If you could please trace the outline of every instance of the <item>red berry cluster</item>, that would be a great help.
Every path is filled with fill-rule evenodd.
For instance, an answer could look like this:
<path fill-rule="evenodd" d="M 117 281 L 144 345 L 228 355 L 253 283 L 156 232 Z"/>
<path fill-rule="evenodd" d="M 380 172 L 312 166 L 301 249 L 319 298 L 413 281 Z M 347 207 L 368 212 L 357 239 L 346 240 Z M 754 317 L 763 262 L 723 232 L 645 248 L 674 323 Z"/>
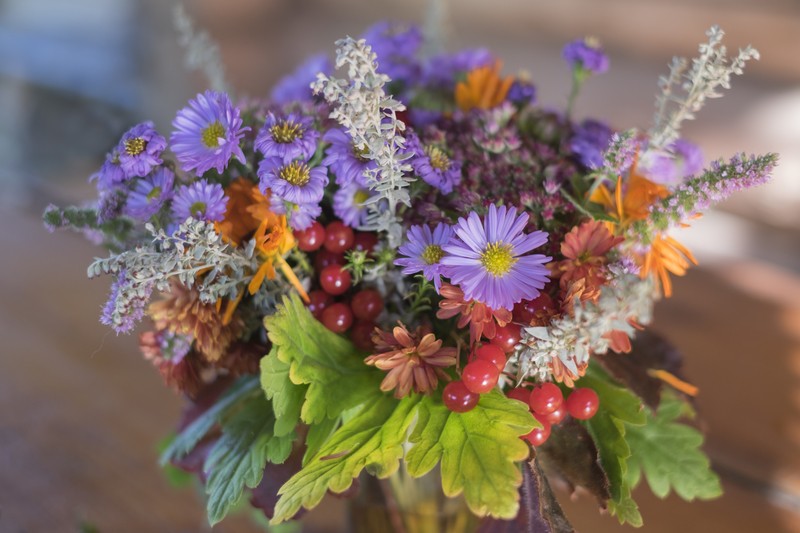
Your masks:
<path fill-rule="evenodd" d="M 496 385 L 507 360 L 504 350 L 496 344 L 486 343 L 481 345 L 473 351 L 469 363 L 462 369 L 461 380 L 454 381 L 445 386 L 443 393 L 443 401 L 446 407 L 452 411 L 460 413 L 469 411 L 477 405 L 480 395 L 491 391 Z"/>
<path fill-rule="evenodd" d="M 314 317 L 318 319 L 330 330 L 336 333 L 344 333 L 349 331 L 349 336 L 357 348 L 366 351 L 372 349 L 371 334 L 375 326 L 374 321 L 384 308 L 383 299 L 379 292 L 373 289 L 364 289 L 356 292 L 350 297 L 346 294 L 352 287 L 352 278 L 350 272 L 344 269 L 345 261 L 345 252 L 349 250 L 359 250 L 371 252 L 377 244 L 377 237 L 375 233 L 356 232 L 337 219 L 324 227 L 319 222 L 315 222 L 306 230 L 295 232 L 299 250 L 315 254 L 313 259 L 316 270 L 319 274 L 318 280 L 320 289 L 310 290 L 308 307 Z M 341 297 L 340 302 L 335 299 Z"/>
<path fill-rule="evenodd" d="M 522 438 L 534 446 L 540 446 L 550 437 L 552 425 L 558 425 L 569 413 L 574 419 L 587 420 L 594 416 L 599 406 L 599 398 L 594 390 L 587 388 L 575 388 L 565 400 L 560 388 L 554 384 L 548 382 L 537 386 L 530 390 L 524 387 L 520 387 L 513 389 L 507 393 L 507 397 L 526 403 L 529 407 L 534 417 L 541 423 L 542 427 L 534 429 Z"/>

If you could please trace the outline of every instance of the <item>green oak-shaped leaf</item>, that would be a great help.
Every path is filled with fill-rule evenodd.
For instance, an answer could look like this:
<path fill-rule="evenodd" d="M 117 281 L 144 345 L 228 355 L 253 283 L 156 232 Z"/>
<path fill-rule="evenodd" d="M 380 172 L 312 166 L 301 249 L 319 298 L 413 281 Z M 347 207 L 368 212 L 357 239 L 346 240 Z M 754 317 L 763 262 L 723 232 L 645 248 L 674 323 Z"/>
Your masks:
<path fill-rule="evenodd" d="M 381 478 L 386 478 L 396 471 L 403 454 L 403 443 L 420 399 L 418 395 L 409 396 L 399 401 L 389 396 L 382 395 L 367 404 L 335 431 L 315 455 L 307 461 L 303 468 L 281 487 L 272 523 L 279 523 L 293 517 L 301 507 L 310 509 L 319 503 L 328 490 L 339 493 L 349 488 L 354 480 L 364 468 L 372 475 Z"/>
<path fill-rule="evenodd" d="M 261 359 L 260 365 L 261 373 L 261 385 L 268 399 L 272 400 L 272 406 L 276 417 L 275 428 L 276 435 L 284 435 L 292 432 L 299 422 L 303 403 L 308 387 L 307 385 L 296 385 L 289 378 L 290 365 L 277 358 L 277 348 L 273 346 L 273 348 L 269 354 Z"/>
<path fill-rule="evenodd" d="M 417 422 L 409 440 L 413 445 L 406 455 L 407 471 L 414 477 L 423 476 L 441 460 L 442 487 L 445 495 L 452 497 L 463 492 L 468 506 L 477 515 L 508 519 L 516 517 L 519 506 L 519 488 L 522 478 L 517 462 L 527 458 L 529 446 L 519 438 L 538 425 L 524 404 L 507 398 L 497 390 L 483 395 L 475 408 L 465 413 L 456 413 L 449 410 L 438 397 L 425 397 L 420 403 Z"/>
<path fill-rule="evenodd" d="M 275 418 L 269 402 L 262 396 L 257 396 L 245 403 L 239 411 L 223 422 L 222 429 L 223 433 L 210 452 L 204 464 L 204 470 L 207 474 L 206 491 L 208 496 L 207 509 L 209 523 L 213 525 L 222 520 L 231 508 L 240 501 L 245 486 L 253 488 L 260 484 L 266 462 L 281 463 L 290 455 L 294 434 L 278 437 L 274 435 Z"/>
<path fill-rule="evenodd" d="M 664 398 L 656 414 L 650 414 L 647 425 L 639 427 L 628 427 L 626 438 L 632 451 L 632 456 L 629 460 L 636 469 L 642 471 L 653 493 L 663 499 L 673 490 L 682 498 L 686 500 L 715 498 L 722 494 L 719 478 L 710 468 L 709 458 L 699 449 L 703 442 L 703 435 L 694 428 L 675 421 L 688 414 L 688 406 L 683 402 L 674 398 Z"/>
<path fill-rule="evenodd" d="M 383 372 L 364 364 L 362 354 L 346 339 L 330 331 L 314 318 L 296 295 L 284 298 L 276 313 L 263 320 L 273 347 L 273 352 L 279 361 L 289 366 L 288 377 L 294 385 L 308 385 L 299 416 L 307 424 L 315 424 L 324 420 L 337 418 L 346 410 L 357 406 L 367 401 L 374 401 L 380 394 L 379 385 L 384 376 Z M 286 391 L 285 381 L 274 389 L 270 383 L 271 376 L 265 376 L 262 366 L 262 383 L 278 404 L 295 407 L 291 400 L 276 398 L 282 393 L 277 389 L 282 386 Z M 285 368 L 272 365 L 267 371 L 284 372 Z"/>

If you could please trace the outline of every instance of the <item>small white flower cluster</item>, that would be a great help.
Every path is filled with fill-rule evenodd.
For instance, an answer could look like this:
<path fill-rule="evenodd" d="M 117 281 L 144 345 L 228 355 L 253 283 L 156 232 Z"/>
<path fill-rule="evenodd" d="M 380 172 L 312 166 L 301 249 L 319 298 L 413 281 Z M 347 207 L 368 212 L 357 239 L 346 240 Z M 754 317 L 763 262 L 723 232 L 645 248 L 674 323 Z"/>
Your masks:
<path fill-rule="evenodd" d="M 647 150 L 663 151 L 678 138 L 680 125 L 685 120 L 692 120 L 705 103 L 706 99 L 721 97 L 722 93 L 718 91 L 719 87 L 729 89 L 732 74 L 741 75 L 746 62 L 752 59 L 759 59 L 759 52 L 750 46 L 740 50 L 738 55 L 729 62 L 726 47 L 720 43 L 725 33 L 717 26 L 712 26 L 706 33 L 709 40 L 699 46 L 699 56 L 693 59 L 691 69 L 687 58 L 675 57 L 671 63 L 669 76 L 659 77 L 659 87 L 661 91 L 656 100 L 657 111 L 655 115 L 654 124 L 649 132 L 650 142 Z"/>
<path fill-rule="evenodd" d="M 405 162 L 411 155 L 404 153 L 405 140 L 399 133 L 405 130 L 405 124 L 397 118 L 397 113 L 406 109 L 403 104 L 385 93 L 384 87 L 390 80 L 388 76 L 377 72 L 376 55 L 364 39 L 358 40 L 350 37 L 337 41 L 336 69 L 347 68 L 348 79 L 329 77 L 320 73 L 317 80 L 311 86 L 315 93 L 323 95 L 327 102 L 335 107 L 329 116 L 346 128 L 356 146 L 364 150 L 364 157 L 376 161 L 377 167 L 366 172 L 370 189 L 376 193 L 366 202 L 371 212 L 366 229 L 386 232 L 390 246 L 398 246 L 402 238 L 402 229 L 396 217 L 397 206 L 402 203 L 410 207 L 410 198 L 407 189 L 412 179 L 406 175 L 412 168 Z"/>
<path fill-rule="evenodd" d="M 643 280 L 634 275 L 622 275 L 610 285 L 603 288 L 598 303 L 586 302 L 581 305 L 578 301 L 574 307 L 574 316 L 568 316 L 555 320 L 548 327 L 530 327 L 522 329 L 520 346 L 509 362 L 516 371 L 518 382 L 529 376 L 539 380 L 547 380 L 551 373 L 551 363 L 557 358 L 574 375 L 579 375 L 578 368 L 588 362 L 591 354 L 602 354 L 608 351 L 610 344 L 607 334 L 614 330 L 619 330 L 632 337 L 636 331 L 628 321 L 634 318 L 638 324 L 647 325 L 652 319 L 652 312 L 655 295 L 653 283 L 649 277 Z"/>

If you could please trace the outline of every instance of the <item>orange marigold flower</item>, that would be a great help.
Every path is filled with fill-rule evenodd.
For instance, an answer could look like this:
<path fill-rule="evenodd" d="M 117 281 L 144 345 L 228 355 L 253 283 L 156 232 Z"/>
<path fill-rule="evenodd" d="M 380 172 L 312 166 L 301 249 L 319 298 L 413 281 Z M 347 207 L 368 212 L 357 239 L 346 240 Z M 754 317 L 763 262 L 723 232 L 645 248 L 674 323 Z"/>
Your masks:
<path fill-rule="evenodd" d="M 394 395 L 397 399 L 404 397 L 413 389 L 419 393 L 427 393 L 435 390 L 440 379 L 448 381 L 449 377 L 442 369 L 456 364 L 457 349 L 452 347 L 442 347 L 442 340 L 437 340 L 433 334 L 419 327 L 412 335 L 402 323 L 398 323 L 391 333 L 376 328 L 372 338 L 377 353 L 365 358 L 365 363 L 388 372 L 381 384 L 380 389 L 385 392 L 395 389 Z"/>
<path fill-rule="evenodd" d="M 283 256 L 295 246 L 295 240 L 291 231 L 288 226 L 285 215 L 278 215 L 270 211 L 266 215 L 260 224 L 254 236 L 256 243 L 256 249 L 263 260 L 262 265 L 254 275 L 248 287 L 250 294 L 255 294 L 265 279 L 274 279 L 276 275 L 274 265 L 276 263 L 286 278 L 298 292 L 305 302 L 309 303 L 309 297 L 290 265 L 286 261 Z"/>
<path fill-rule="evenodd" d="M 468 72 L 465 80 L 458 83 L 455 88 L 455 101 L 459 108 L 465 111 L 476 109 L 490 109 L 499 105 L 504 101 L 513 82 L 513 77 L 500 78 L 500 71 L 502 64 L 498 61 L 494 65 L 478 67 Z"/>
<path fill-rule="evenodd" d="M 235 245 L 239 244 L 256 231 L 262 221 L 271 212 L 269 208 L 269 195 L 263 195 L 256 184 L 245 178 L 240 177 L 234 180 L 224 191 L 229 199 L 223 220 L 215 223 L 216 230 L 227 241 Z"/>
<path fill-rule="evenodd" d="M 512 321 L 512 312 L 502 308 L 494 310 L 483 304 L 474 300 L 465 301 L 462 289 L 449 283 L 444 283 L 439 292 L 444 299 L 439 303 L 440 308 L 435 316 L 440 319 L 447 319 L 461 314 L 456 327 L 463 328 L 469 323 L 470 329 L 470 344 L 475 344 L 483 336 L 488 339 L 495 338 L 497 325 L 503 327 Z"/>
<path fill-rule="evenodd" d="M 579 279 L 586 279 L 586 287 L 597 288 L 605 284 L 606 280 L 605 266 L 606 262 L 606 254 L 614 247 L 623 241 L 623 237 L 614 237 L 603 222 L 591 220 L 573 228 L 565 237 L 561 247 L 561 253 L 566 258 L 558 263 L 557 270 L 560 274 L 560 286 L 563 291 L 567 291 L 569 284 Z"/>
<path fill-rule="evenodd" d="M 649 250 L 643 255 L 641 276 L 646 278 L 651 272 L 655 274 L 656 283 L 660 283 L 665 297 L 670 297 L 672 293 L 672 284 L 668 273 L 683 277 L 691 263 L 696 265 L 697 261 L 690 250 L 671 237 L 667 236 L 657 236 L 653 241 Z"/>
<path fill-rule="evenodd" d="M 166 330 L 174 334 L 189 335 L 194 339 L 194 347 L 209 361 L 216 361 L 220 359 L 232 342 L 240 336 L 244 328 L 243 320 L 235 315 L 229 323 L 225 323 L 213 304 L 207 304 L 200 301 L 199 292 L 177 283 L 172 283 L 170 292 L 162 299 L 150 304 L 147 311 L 159 330 Z"/>
<path fill-rule="evenodd" d="M 622 178 L 618 178 L 616 187 L 613 193 L 603 184 L 596 189 L 590 198 L 590 201 L 603 205 L 611 216 L 616 218 L 616 225 L 623 228 L 633 221 L 645 219 L 648 215 L 651 205 L 658 200 L 665 198 L 670 194 L 667 188 L 651 181 L 636 173 L 634 168 L 623 187 Z"/>

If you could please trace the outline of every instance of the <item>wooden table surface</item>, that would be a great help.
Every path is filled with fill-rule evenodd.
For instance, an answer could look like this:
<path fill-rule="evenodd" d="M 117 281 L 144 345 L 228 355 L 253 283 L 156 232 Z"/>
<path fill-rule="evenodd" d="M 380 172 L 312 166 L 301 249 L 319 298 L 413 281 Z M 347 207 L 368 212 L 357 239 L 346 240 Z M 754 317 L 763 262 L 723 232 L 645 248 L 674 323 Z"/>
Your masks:
<path fill-rule="evenodd" d="M 162 386 L 159 375 L 139 356 L 135 337 L 110 334 L 97 320 L 109 280 L 86 280 L 85 266 L 96 251 L 77 234 L 48 235 L 42 228 L 36 212 L 0 211 L 0 338 L 0 532 L 76 531 L 82 523 L 94 525 L 101 532 L 175 532 L 206 531 L 201 498 L 189 489 L 174 490 L 167 484 L 156 463 L 156 443 L 172 429 L 182 402 Z M 713 530 L 735 533 L 800 531 L 800 386 L 800 278 L 757 263 L 740 263 L 712 271 L 697 269 L 676 283 L 675 296 L 657 307 L 657 330 L 670 336 L 686 354 L 688 371 L 701 388 L 699 404 L 708 425 L 709 452 L 722 473 L 727 494 L 717 501 L 687 504 L 673 497 L 661 502 L 644 490 L 637 491 L 647 532 L 703 532 Z M 622 531 L 611 517 L 600 517 L 588 496 L 572 502 L 561 493 L 568 515 L 582 532 Z M 308 531 L 344 531 L 344 505 L 334 500 L 308 515 Z M 258 531 L 245 517 L 238 517 L 216 527 L 215 531 Z"/>

